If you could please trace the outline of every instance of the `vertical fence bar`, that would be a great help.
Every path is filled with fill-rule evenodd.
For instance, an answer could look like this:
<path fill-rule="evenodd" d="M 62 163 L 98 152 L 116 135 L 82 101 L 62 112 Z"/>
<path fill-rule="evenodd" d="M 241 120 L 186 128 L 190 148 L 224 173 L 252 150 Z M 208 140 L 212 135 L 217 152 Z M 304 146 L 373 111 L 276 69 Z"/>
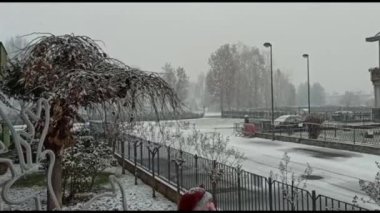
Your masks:
<path fill-rule="evenodd" d="M 160 174 L 160 162 L 159 151 L 160 147 L 158 147 L 157 152 L 157 171 L 158 177 Z"/>
<path fill-rule="evenodd" d="M 142 167 L 143 165 L 143 143 L 141 140 L 140 145 L 140 163 Z"/>
<path fill-rule="evenodd" d="M 170 184 L 170 181 L 171 177 L 170 179 L 171 173 L 171 166 L 170 151 L 170 146 L 167 147 L 167 152 L 168 164 L 167 162 L 168 170 L 168 181 Z"/>
<path fill-rule="evenodd" d="M 217 205 L 216 192 L 216 182 L 214 179 L 211 184 L 212 184 L 212 193 L 214 200 L 214 204 L 217 209 Z M 216 160 L 213 160 L 212 163 L 212 167 L 214 172 L 215 172 L 217 167 L 217 163 Z M 212 175 L 214 175 L 213 173 Z"/>
<path fill-rule="evenodd" d="M 125 174 L 125 142 L 124 141 L 120 143 L 122 146 L 122 174 Z M 129 146 L 129 143 L 128 144 Z"/>
<path fill-rule="evenodd" d="M 197 154 L 194 155 L 195 165 L 195 180 L 197 186 L 198 184 L 198 158 Z"/>
<path fill-rule="evenodd" d="M 353 141 L 355 145 L 356 139 L 355 128 L 353 128 Z"/>
<path fill-rule="evenodd" d="M 247 210 L 249 209 L 248 204 L 249 203 L 245 202 L 244 201 L 249 200 L 249 189 L 248 185 L 249 186 L 247 182 L 248 182 L 247 179 L 247 174 L 246 172 L 242 172 L 241 174 L 241 178 L 244 183 L 243 182 L 243 186 L 242 190 L 244 191 L 244 195 L 242 201 L 243 199 L 243 205 L 244 204 L 242 208 L 244 209 L 242 210 Z"/>
<path fill-rule="evenodd" d="M 148 152 L 147 151 L 148 155 L 148 171 L 152 168 L 151 163 L 151 157 L 149 147 L 146 147 Z M 150 146 L 150 143 L 147 145 Z"/>
<path fill-rule="evenodd" d="M 155 148 L 152 151 L 149 149 L 148 155 L 152 155 L 152 172 L 153 180 L 152 195 L 153 198 L 156 198 L 155 190 L 156 188 L 156 184 L 155 173 L 154 168 L 155 170 L 154 158 L 156 153 L 154 152 L 156 151 Z"/>
<path fill-rule="evenodd" d="M 326 128 L 322 127 L 324 130 L 324 139 L 326 142 Z M 320 126 L 322 126 L 321 124 Z"/>
<path fill-rule="evenodd" d="M 240 176 L 241 171 L 239 167 L 237 170 L 237 177 L 238 193 L 238 210 L 240 211 L 242 210 L 241 205 L 241 189 L 240 191 L 241 187 Z"/>
<path fill-rule="evenodd" d="M 177 185 L 177 192 L 179 196 L 180 194 L 180 185 L 179 170 L 179 165 L 175 162 L 176 173 Z"/>
<path fill-rule="evenodd" d="M 130 161 L 130 142 L 128 142 L 128 158 Z"/>
<path fill-rule="evenodd" d="M 292 180 L 291 191 L 291 210 L 294 211 L 295 209 L 295 205 L 294 207 L 295 203 L 294 190 L 294 180 Z"/>
<path fill-rule="evenodd" d="M 317 199 L 315 190 L 312 190 L 312 210 L 315 211 L 316 211 L 316 199 Z"/>
<path fill-rule="evenodd" d="M 272 201 L 272 179 L 270 176 L 268 179 L 268 185 L 269 195 L 268 193 L 269 199 L 269 210 L 271 211 L 273 210 Z"/>
<path fill-rule="evenodd" d="M 137 144 L 140 142 L 136 141 L 134 143 L 134 166 L 135 164 L 134 171 L 135 181 L 135 185 L 137 185 Z"/>
<path fill-rule="evenodd" d="M 182 189 L 183 185 L 183 167 L 181 163 L 180 170 L 180 186 Z M 180 158 L 182 161 L 183 157 L 183 152 L 184 151 L 180 150 Z"/>

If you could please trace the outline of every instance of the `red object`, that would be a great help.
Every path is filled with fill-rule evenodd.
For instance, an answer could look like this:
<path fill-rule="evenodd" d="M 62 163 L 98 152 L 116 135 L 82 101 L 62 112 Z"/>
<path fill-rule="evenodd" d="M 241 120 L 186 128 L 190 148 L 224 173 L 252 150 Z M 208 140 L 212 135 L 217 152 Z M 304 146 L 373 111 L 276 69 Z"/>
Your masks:
<path fill-rule="evenodd" d="M 252 123 L 244 123 L 243 132 L 244 136 L 254 136 L 257 131 L 256 125 Z"/>
<path fill-rule="evenodd" d="M 178 205 L 178 210 L 180 211 L 184 211 L 201 210 L 205 208 L 210 199 L 212 199 L 212 195 L 208 192 L 201 186 L 200 187 L 196 187 L 191 189 L 183 195 L 182 196 Z"/>

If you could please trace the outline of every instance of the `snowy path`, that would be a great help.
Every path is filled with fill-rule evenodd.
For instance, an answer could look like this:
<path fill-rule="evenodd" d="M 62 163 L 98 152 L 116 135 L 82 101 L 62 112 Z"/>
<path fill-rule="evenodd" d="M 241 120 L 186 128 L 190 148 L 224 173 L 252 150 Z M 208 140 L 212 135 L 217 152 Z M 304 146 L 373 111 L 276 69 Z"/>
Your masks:
<path fill-rule="evenodd" d="M 121 167 L 112 167 L 105 170 L 114 173 L 117 178 L 121 180 L 126 197 L 128 208 L 127 210 L 133 210 L 137 211 L 142 210 L 155 210 L 176 211 L 176 204 L 167 199 L 159 193 L 156 193 L 157 198 L 152 198 L 152 188 L 144 183 L 138 178 L 138 185 L 134 185 L 134 176 L 126 170 L 126 174 L 121 176 Z M 101 198 L 92 204 L 89 210 L 122 210 L 121 192 L 118 189 L 116 198 L 105 197 Z M 27 195 L 37 192 L 40 194 L 42 203 L 43 203 L 42 208 L 46 211 L 46 187 L 16 188 L 11 187 L 10 193 L 11 199 L 19 199 L 23 198 Z M 3 205 L 3 210 L 32 210 L 35 208 L 32 199 L 27 202 L 25 202 L 20 205 L 13 205 L 11 206 L 1 203 Z M 81 210 L 81 205 L 84 203 L 77 203 L 76 205 L 68 207 L 63 207 L 63 210 Z M 4 175 L 0 176 L 0 184 L 2 183 L 10 178 L 10 172 L 9 171 Z M 109 183 L 103 186 L 107 191 L 111 191 L 111 185 Z"/>
<path fill-rule="evenodd" d="M 262 176 L 268 177 L 270 172 L 279 173 L 278 166 L 284 153 L 287 152 L 290 157 L 292 170 L 297 174 L 303 174 L 306 167 L 306 163 L 309 163 L 313 169 L 313 175 L 321 176 L 319 180 L 308 180 L 307 187 L 308 191 L 316 190 L 317 194 L 321 194 L 350 203 L 355 195 L 366 197 L 360 189 L 358 183 L 359 179 L 369 180 L 373 180 L 377 171 L 375 161 L 380 160 L 380 156 L 354 152 L 300 144 L 288 142 L 276 141 L 258 138 L 246 138 L 234 136 L 232 127 L 234 122 L 242 122 L 242 119 L 233 119 L 211 118 L 206 118 L 199 119 L 189 119 L 188 121 L 196 124 L 196 128 L 204 132 L 217 131 L 230 138 L 230 144 L 246 154 L 247 159 L 243 164 L 243 169 Z M 359 204 L 364 207 L 374 208 L 374 205 L 364 204 Z"/>

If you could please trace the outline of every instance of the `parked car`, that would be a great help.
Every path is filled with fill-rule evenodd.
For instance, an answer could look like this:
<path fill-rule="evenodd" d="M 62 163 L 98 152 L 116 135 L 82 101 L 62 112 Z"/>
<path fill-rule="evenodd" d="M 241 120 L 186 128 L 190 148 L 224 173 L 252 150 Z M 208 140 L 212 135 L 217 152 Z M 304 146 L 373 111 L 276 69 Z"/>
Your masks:
<path fill-rule="evenodd" d="M 295 128 L 302 127 L 303 120 L 301 116 L 297 115 L 283 115 L 274 120 L 274 126 L 275 128 L 290 127 Z"/>
<path fill-rule="evenodd" d="M 332 114 L 332 119 L 335 121 L 348 121 L 353 119 L 354 115 L 355 114 L 351 111 L 337 111 Z"/>

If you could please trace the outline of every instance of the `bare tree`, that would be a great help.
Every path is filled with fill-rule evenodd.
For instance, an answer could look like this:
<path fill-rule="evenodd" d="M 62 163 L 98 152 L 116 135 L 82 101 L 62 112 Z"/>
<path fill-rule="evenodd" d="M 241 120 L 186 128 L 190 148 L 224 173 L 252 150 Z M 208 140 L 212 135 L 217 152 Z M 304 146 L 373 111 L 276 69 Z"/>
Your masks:
<path fill-rule="evenodd" d="M 340 103 L 346 107 L 355 106 L 359 105 L 360 103 L 360 97 L 355 93 L 351 91 L 346 91 L 340 100 Z"/>
<path fill-rule="evenodd" d="M 298 199 L 303 199 L 303 197 L 299 195 L 303 192 L 300 190 L 302 186 L 302 188 L 306 188 L 307 179 L 312 173 L 312 167 L 307 163 L 306 169 L 305 169 L 303 174 L 297 176 L 290 166 L 290 159 L 289 155 L 285 152 L 279 164 L 279 168 L 280 174 L 273 174 L 272 170 L 270 173 L 270 177 L 274 180 L 278 180 L 279 179 L 283 184 L 281 184 L 282 195 L 287 202 L 291 205 L 293 211 L 294 209 L 295 211 Z M 284 185 L 284 184 L 291 185 L 290 191 L 287 186 Z"/>
<path fill-rule="evenodd" d="M 374 180 L 375 181 L 368 181 L 360 179 L 359 180 L 359 185 L 362 191 L 368 196 L 367 198 L 361 197 L 360 200 L 364 203 L 376 204 L 376 205 L 380 206 L 380 172 L 377 172 L 375 177 Z M 353 203 L 356 205 L 358 205 L 359 198 L 356 194 L 353 199 Z M 378 162 L 376 162 L 377 168 L 380 169 L 380 163 Z"/>
<path fill-rule="evenodd" d="M 236 60 L 234 55 L 236 51 L 235 45 L 225 44 L 213 53 L 211 55 L 209 59 L 210 70 L 207 76 L 207 86 L 208 90 L 214 99 L 220 101 L 220 110 L 223 111 L 225 104 L 230 110 L 233 96 L 235 74 L 238 68 Z"/>
<path fill-rule="evenodd" d="M 164 78 L 167 83 L 174 89 L 175 89 L 177 80 L 176 74 L 175 70 L 170 63 L 165 63 L 165 64 L 162 68 L 164 71 Z"/>

